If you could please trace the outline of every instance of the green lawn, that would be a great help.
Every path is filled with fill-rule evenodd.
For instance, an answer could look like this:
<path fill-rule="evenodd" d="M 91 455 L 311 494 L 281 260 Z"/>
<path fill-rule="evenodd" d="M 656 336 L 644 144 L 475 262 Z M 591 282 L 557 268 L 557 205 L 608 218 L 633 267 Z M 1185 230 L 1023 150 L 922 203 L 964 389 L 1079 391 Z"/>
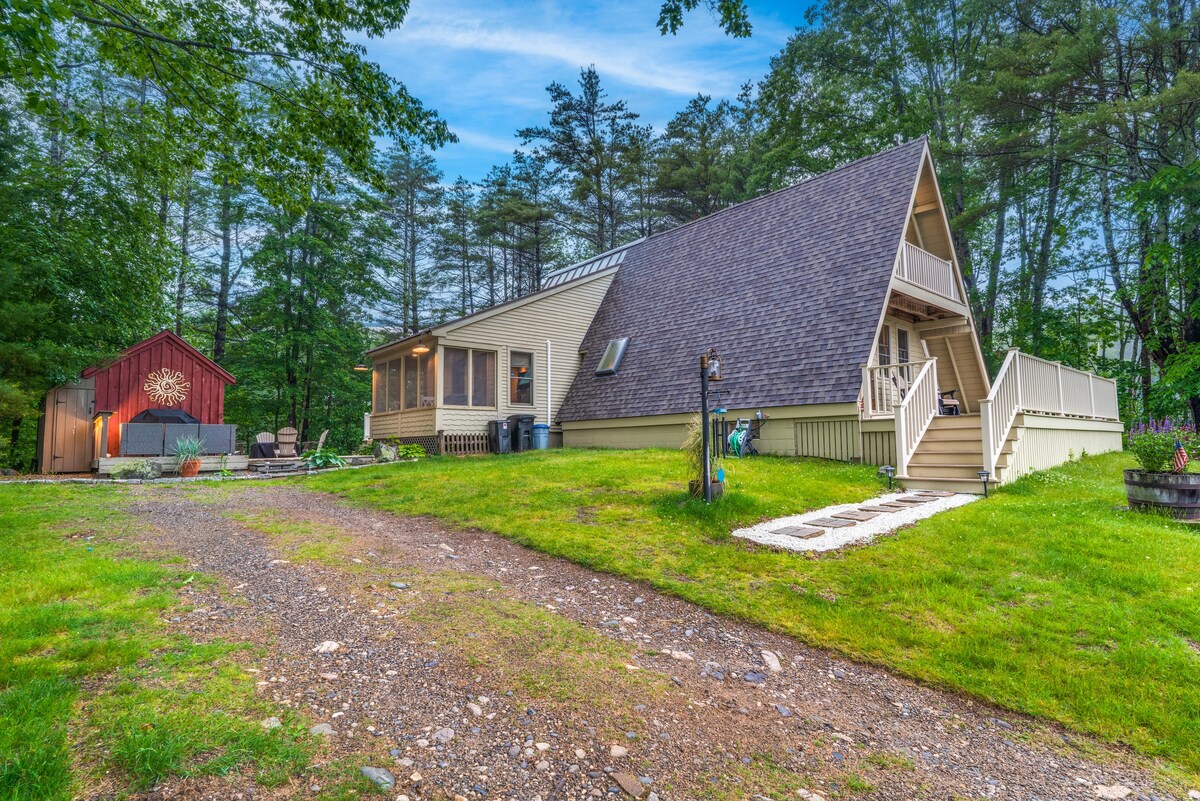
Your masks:
<path fill-rule="evenodd" d="M 222 643 L 200 644 L 164 632 L 162 617 L 177 604 L 177 589 L 203 578 L 183 573 L 179 567 L 123 557 L 121 538 L 130 523 L 119 512 L 119 491 L 106 487 L 0 485 L 0 800 L 68 799 L 80 796 L 90 779 L 103 775 L 130 790 L 145 790 L 168 776 L 214 775 L 248 770 L 264 785 L 278 784 L 304 769 L 314 749 L 303 732 L 303 722 L 255 698 L 253 679 L 236 664 L 237 646 Z M 269 732 L 258 721 L 273 714 L 285 719 L 285 727 Z"/>
<path fill-rule="evenodd" d="M 1092 457 L 1020 481 L 987 500 L 939 515 L 870 547 L 815 558 L 748 547 L 727 534 L 739 525 L 833 503 L 865 499 L 879 490 L 872 468 L 817 461 L 764 458 L 726 462 L 730 495 L 710 508 L 685 498 L 682 455 L 675 452 L 556 451 L 508 457 L 441 459 L 325 474 L 305 481 L 307 487 L 339 493 L 353 502 L 495 532 L 542 551 L 648 583 L 724 614 L 735 615 L 935 684 L 962 690 L 1007 707 L 1042 716 L 1172 761 L 1200 775 L 1200 553 L 1200 531 L 1157 517 L 1125 512 L 1121 470 L 1132 462 L 1121 454 Z"/>

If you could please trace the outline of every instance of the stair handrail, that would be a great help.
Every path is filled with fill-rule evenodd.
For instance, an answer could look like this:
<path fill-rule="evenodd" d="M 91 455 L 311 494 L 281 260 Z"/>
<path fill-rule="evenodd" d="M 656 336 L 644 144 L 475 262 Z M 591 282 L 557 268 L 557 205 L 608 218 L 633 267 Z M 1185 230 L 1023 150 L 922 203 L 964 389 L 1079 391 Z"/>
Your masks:
<path fill-rule="evenodd" d="M 987 397 L 978 403 L 980 417 L 983 454 L 983 469 L 993 474 L 1004 442 L 1008 439 L 1012 424 L 1021 408 L 1020 368 L 1017 362 L 1021 354 L 1017 348 L 1010 348 Z"/>
<path fill-rule="evenodd" d="M 910 460 L 938 410 L 938 387 L 936 365 L 937 359 L 930 359 L 924 363 L 901 402 L 894 407 L 897 462 L 897 476 L 907 478 L 907 470 Z"/>

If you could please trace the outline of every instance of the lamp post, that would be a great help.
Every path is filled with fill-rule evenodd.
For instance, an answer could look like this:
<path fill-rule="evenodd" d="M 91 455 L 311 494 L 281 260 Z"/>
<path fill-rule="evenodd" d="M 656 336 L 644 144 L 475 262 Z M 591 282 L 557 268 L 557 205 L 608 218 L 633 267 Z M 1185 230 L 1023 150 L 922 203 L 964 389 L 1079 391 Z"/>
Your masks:
<path fill-rule="evenodd" d="M 887 476 L 888 483 L 888 488 L 890 491 L 893 487 L 893 480 L 896 470 L 895 466 L 885 465 L 879 468 L 878 474 Z"/>
<path fill-rule="evenodd" d="M 983 485 L 984 493 L 984 497 L 988 498 L 988 484 L 991 473 L 986 470 L 982 470 L 977 473 Z"/>
<path fill-rule="evenodd" d="M 711 503 L 712 498 L 711 475 L 711 452 L 708 407 L 708 386 L 710 381 L 719 381 L 723 379 L 721 372 L 721 361 L 715 349 L 711 348 L 700 356 L 701 423 L 703 451 L 704 449 L 702 482 L 705 503 Z"/>

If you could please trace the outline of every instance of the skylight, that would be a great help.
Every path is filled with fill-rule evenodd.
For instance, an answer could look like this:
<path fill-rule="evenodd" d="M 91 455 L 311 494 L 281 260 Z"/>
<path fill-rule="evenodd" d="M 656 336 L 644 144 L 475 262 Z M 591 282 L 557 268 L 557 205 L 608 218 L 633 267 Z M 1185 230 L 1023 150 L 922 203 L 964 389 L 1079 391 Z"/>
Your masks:
<path fill-rule="evenodd" d="M 629 337 L 609 341 L 595 372 L 596 376 L 612 375 L 616 373 L 629 342 Z"/>

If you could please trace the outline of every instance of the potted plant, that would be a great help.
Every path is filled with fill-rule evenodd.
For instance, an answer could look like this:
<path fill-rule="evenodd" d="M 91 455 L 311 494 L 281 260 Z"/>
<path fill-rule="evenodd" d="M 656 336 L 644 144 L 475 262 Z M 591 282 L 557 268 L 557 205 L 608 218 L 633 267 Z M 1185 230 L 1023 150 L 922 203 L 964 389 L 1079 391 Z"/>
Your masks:
<path fill-rule="evenodd" d="M 690 497 L 703 499 L 704 448 L 702 423 L 698 413 L 689 422 L 683 448 L 687 459 L 689 472 L 694 478 L 689 481 L 688 485 Z M 724 491 L 724 481 L 717 477 L 721 473 L 720 458 L 714 454 L 710 460 L 711 499 L 715 500 L 722 496 Z"/>
<path fill-rule="evenodd" d="M 190 436 L 185 436 L 177 439 L 175 445 L 174 452 L 177 468 L 177 472 L 180 477 L 195 477 L 200 472 L 201 462 L 204 451 L 204 443 L 196 437 Z"/>
<path fill-rule="evenodd" d="M 1200 446 L 1200 437 L 1193 425 L 1169 420 L 1151 420 L 1132 424 L 1128 437 L 1129 449 L 1141 468 L 1124 470 L 1124 477 L 1130 509 L 1163 511 L 1178 519 L 1200 523 L 1200 473 L 1187 472 L 1187 458 L 1177 458 L 1181 447 L 1186 455 L 1196 456 Z"/>

